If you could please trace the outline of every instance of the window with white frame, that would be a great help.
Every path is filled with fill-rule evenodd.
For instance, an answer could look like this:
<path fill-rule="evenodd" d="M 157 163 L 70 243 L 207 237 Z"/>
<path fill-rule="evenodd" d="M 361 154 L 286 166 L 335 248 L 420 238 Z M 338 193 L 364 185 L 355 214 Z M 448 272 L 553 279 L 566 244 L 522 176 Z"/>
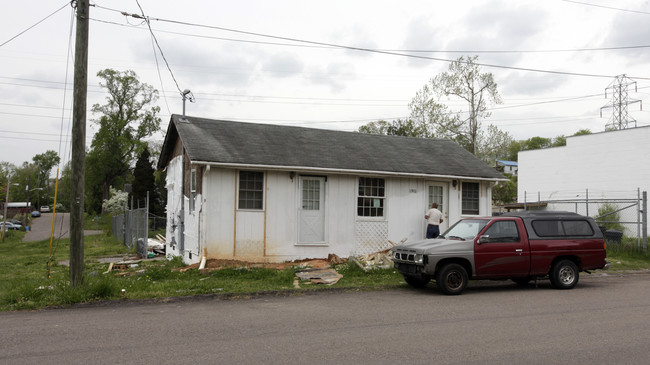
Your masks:
<path fill-rule="evenodd" d="M 463 182 L 461 186 L 462 192 L 461 199 L 462 197 L 462 214 L 471 215 L 479 215 L 480 211 L 479 209 L 480 195 L 480 184 L 476 182 Z"/>
<path fill-rule="evenodd" d="M 360 177 L 359 181 L 357 209 L 357 215 L 360 217 L 384 217 L 385 199 L 385 179 L 379 178 Z"/>
<path fill-rule="evenodd" d="M 261 210 L 263 209 L 264 186 L 264 172 L 247 171 L 239 171 L 238 209 Z"/>

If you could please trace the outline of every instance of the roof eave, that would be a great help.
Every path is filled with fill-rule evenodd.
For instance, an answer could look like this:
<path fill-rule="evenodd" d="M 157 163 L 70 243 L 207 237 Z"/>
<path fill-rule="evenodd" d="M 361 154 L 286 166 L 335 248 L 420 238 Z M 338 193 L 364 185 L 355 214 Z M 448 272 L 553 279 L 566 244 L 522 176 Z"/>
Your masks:
<path fill-rule="evenodd" d="M 318 172 L 335 174 L 388 176 L 403 177 L 435 178 L 467 180 L 492 181 L 492 182 L 509 181 L 507 178 L 469 176 L 416 173 L 384 171 L 345 169 L 331 168 L 300 166 L 266 165 L 260 164 L 227 163 L 203 161 L 191 161 L 191 164 L 235 169 L 256 169 L 261 170 L 284 171 L 309 172 L 311 173 Z"/>

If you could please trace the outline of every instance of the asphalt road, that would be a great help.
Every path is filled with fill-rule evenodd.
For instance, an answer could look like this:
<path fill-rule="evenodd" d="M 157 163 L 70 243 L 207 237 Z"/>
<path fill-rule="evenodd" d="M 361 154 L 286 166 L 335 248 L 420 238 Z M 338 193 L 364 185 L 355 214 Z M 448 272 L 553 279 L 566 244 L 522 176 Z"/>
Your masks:
<path fill-rule="evenodd" d="M 22 242 L 31 242 L 49 239 L 52 232 L 52 217 L 53 213 L 42 213 L 41 217 L 34 218 L 33 217 L 29 233 L 28 231 L 23 238 Z M 69 213 L 56 213 L 54 225 L 54 238 L 69 238 L 69 233 L 70 217 Z M 84 235 L 98 234 L 102 231 L 96 231 L 89 230 L 84 231 Z"/>
<path fill-rule="evenodd" d="M 420 364 L 650 364 L 650 273 L 639 274 L 584 275 L 575 289 L 566 291 L 552 290 L 546 281 L 537 287 L 522 288 L 506 282 L 480 282 L 469 287 L 463 295 L 454 297 L 440 295 L 431 288 L 417 290 L 408 288 L 377 292 L 332 292 L 288 297 L 264 296 L 258 298 L 226 300 L 213 297 L 179 300 L 162 303 L 124 301 L 111 304 L 27 312 L 0 313 L 0 364 L 111 364 L 120 363 L 153 364 L 395 364 L 415 363 Z"/>

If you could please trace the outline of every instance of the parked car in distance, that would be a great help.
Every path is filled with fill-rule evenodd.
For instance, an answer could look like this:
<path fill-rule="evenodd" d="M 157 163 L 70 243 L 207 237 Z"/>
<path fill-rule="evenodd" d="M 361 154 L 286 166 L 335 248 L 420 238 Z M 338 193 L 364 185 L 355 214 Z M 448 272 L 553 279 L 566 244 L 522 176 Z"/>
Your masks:
<path fill-rule="evenodd" d="M 50 210 L 49 206 L 41 206 L 40 208 L 40 212 L 49 212 Z"/>
<path fill-rule="evenodd" d="M 40 211 L 36 210 L 35 210 L 31 212 L 32 217 L 40 217 L 41 215 Z"/>
<path fill-rule="evenodd" d="M 470 279 L 511 280 L 518 284 L 523 285 L 540 278 L 548 278 L 552 286 L 558 289 L 572 289 L 579 281 L 579 272 L 608 268 L 609 264 L 606 260 L 606 248 L 602 232 L 593 218 L 568 212 L 536 211 L 507 213 L 497 217 L 476 217 L 461 219 L 438 238 L 398 245 L 391 250 L 396 269 L 402 274 L 409 285 L 422 288 L 432 279 L 436 281 L 436 286 L 443 294 L 454 295 L 461 294 Z"/>
<path fill-rule="evenodd" d="M 20 226 L 18 226 L 8 221 L 6 223 L 6 229 L 9 230 L 19 230 L 20 228 Z M 0 222 L 0 229 L 1 231 L 4 227 L 4 222 Z"/>

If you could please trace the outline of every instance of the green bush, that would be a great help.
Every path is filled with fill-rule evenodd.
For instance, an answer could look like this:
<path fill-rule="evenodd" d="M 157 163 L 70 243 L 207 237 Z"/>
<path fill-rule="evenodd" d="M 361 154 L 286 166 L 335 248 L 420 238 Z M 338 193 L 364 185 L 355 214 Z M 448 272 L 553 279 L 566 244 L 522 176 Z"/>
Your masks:
<path fill-rule="evenodd" d="M 612 229 L 624 232 L 624 228 L 620 222 L 621 218 L 617 206 L 610 203 L 605 203 L 599 207 L 598 212 L 598 216 L 596 220 L 599 226 L 603 226 L 608 230 Z"/>

